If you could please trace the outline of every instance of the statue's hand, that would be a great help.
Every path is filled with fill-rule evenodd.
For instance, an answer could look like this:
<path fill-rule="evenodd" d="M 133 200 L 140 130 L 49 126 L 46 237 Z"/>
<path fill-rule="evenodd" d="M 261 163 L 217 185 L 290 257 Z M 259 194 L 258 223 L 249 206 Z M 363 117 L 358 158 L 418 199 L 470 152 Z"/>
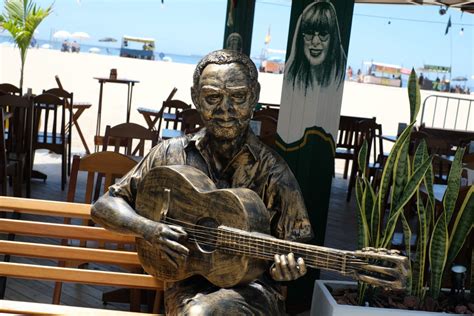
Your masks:
<path fill-rule="evenodd" d="M 179 241 L 187 238 L 187 234 L 182 227 L 174 225 L 169 225 L 161 223 L 153 222 L 148 224 L 147 228 L 143 234 L 144 239 L 153 245 L 159 248 L 161 253 L 176 269 L 182 261 L 186 259 L 187 255 L 189 254 L 189 250 L 185 246 L 181 245 Z"/>
<path fill-rule="evenodd" d="M 274 255 L 274 263 L 270 269 L 270 273 L 273 279 L 277 281 L 290 281 L 295 280 L 301 277 L 306 274 L 307 270 L 303 258 L 300 258 L 296 261 L 293 253 L 289 253 L 288 255 Z"/>

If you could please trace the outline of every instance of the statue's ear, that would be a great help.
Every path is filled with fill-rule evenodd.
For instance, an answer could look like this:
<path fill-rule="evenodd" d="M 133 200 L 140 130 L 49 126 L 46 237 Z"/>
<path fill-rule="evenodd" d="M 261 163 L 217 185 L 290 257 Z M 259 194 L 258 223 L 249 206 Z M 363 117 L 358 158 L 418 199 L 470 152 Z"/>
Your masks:
<path fill-rule="evenodd" d="M 257 81 L 255 88 L 253 89 L 253 93 L 251 97 L 252 97 L 251 104 L 253 104 L 253 106 L 254 110 L 256 106 L 259 99 L 260 91 L 260 85 Z"/>
<path fill-rule="evenodd" d="M 194 86 L 192 86 L 191 89 L 191 97 L 194 104 L 197 109 L 201 108 L 200 107 L 198 100 L 199 95 Z"/>

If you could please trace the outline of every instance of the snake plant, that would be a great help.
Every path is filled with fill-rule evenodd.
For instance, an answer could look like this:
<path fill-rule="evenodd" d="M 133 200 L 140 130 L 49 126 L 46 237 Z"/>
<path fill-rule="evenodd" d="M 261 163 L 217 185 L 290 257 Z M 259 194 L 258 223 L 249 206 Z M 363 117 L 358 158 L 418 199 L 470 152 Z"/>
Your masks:
<path fill-rule="evenodd" d="M 459 209 L 454 212 L 459 191 L 464 149 L 457 150 L 448 178 L 448 186 L 444 196 L 440 214 L 435 214 L 435 202 L 433 188 L 433 175 L 432 158 L 428 153 L 427 144 L 422 140 L 413 157 L 409 156 L 410 137 L 420 108 L 420 93 L 416 73 L 412 70 L 408 85 L 408 92 L 410 107 L 410 123 L 398 138 L 392 149 L 384 166 L 379 187 L 374 190 L 367 176 L 367 143 L 364 142 L 359 152 L 359 174 L 356 181 L 356 191 L 358 215 L 358 247 L 390 248 L 396 226 L 400 222 L 403 230 L 405 254 L 409 257 L 411 273 L 406 289 L 408 295 L 415 295 L 422 299 L 426 295 L 425 290 L 429 283 L 429 295 L 436 299 L 439 295 L 443 275 L 451 265 L 471 230 L 474 217 L 474 188 L 471 187 Z M 415 207 L 418 220 L 417 226 L 413 231 L 404 212 L 409 205 Z M 366 301 L 367 285 L 359 284 L 359 304 Z M 410 242 L 414 233 L 418 236 L 415 251 L 412 255 Z M 423 186 L 427 198 L 423 200 L 421 190 Z M 425 271 L 430 271 L 428 276 Z"/>

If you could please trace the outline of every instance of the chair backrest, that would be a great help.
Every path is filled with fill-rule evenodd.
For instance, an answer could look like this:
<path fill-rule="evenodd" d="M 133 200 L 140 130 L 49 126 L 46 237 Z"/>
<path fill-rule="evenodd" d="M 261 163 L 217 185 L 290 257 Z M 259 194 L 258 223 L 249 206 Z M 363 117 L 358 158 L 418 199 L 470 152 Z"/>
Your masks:
<path fill-rule="evenodd" d="M 33 99 L 35 112 L 33 146 L 35 149 L 42 148 L 47 148 L 56 152 L 57 153 L 61 153 L 66 145 L 66 133 L 65 128 L 66 124 L 65 99 L 62 99 L 54 95 L 47 93 L 45 93 L 37 96 Z M 50 149 L 49 145 L 56 147 Z M 44 147 L 47 143 L 48 147 Z"/>
<path fill-rule="evenodd" d="M 109 186 L 113 184 L 117 178 L 120 178 L 133 168 L 138 163 L 131 158 L 116 152 L 98 152 L 82 157 L 82 158 L 76 155 L 73 157 L 73 161 L 70 180 L 68 189 L 67 202 L 75 202 L 78 176 L 79 172 L 87 172 L 86 190 L 84 198 L 81 202 L 89 204 L 107 190 Z M 96 183 L 100 173 L 105 180 L 102 187 L 102 181 Z"/>
<path fill-rule="evenodd" d="M 336 148 L 354 149 L 357 147 L 359 139 L 358 132 L 358 125 L 360 121 L 369 119 L 364 117 L 344 116 L 340 116 L 339 126 L 336 144 Z M 375 121 L 375 117 L 371 119 Z"/>
<path fill-rule="evenodd" d="M 5 92 L 3 93 L 20 96 L 22 95 L 22 90 L 14 85 L 7 83 L 2 83 L 4 84 L 0 84 L 0 91 Z"/>
<path fill-rule="evenodd" d="M 258 111 L 254 112 L 253 116 L 252 121 L 256 121 L 260 123 L 260 131 L 259 135 L 257 135 L 262 142 L 271 147 L 273 147 L 275 143 L 276 133 L 277 135 L 278 114 L 279 113 L 272 109 L 265 109 Z"/>
<path fill-rule="evenodd" d="M 159 122 L 158 129 L 160 131 L 162 127 L 169 129 L 178 130 L 178 123 L 180 123 L 179 117 L 179 113 L 186 109 L 190 109 L 192 106 L 180 100 L 165 100 L 163 102 L 162 109 L 161 118 Z"/>
<path fill-rule="evenodd" d="M 4 113 L 3 108 L 0 108 L 0 125 L 2 129 L 2 131 L 0 134 L 0 195 L 4 196 L 7 195 L 7 169 L 6 171 L 7 165 L 6 147 L 5 138 L 5 128 Z"/>
<path fill-rule="evenodd" d="M 2 95 L 0 98 L 0 108 L 9 113 L 13 116 L 8 119 L 8 127 L 4 131 L 8 138 L 6 142 L 6 146 L 7 152 L 14 153 L 18 156 L 25 154 L 29 165 L 31 165 L 31 157 L 33 137 L 33 104 L 31 99 L 29 98 L 13 95 Z"/>
<path fill-rule="evenodd" d="M 204 125 L 202 121 L 202 119 L 197 109 L 187 109 L 179 113 L 179 115 L 181 119 L 181 129 L 185 134 L 194 133 L 200 130 Z"/>
<path fill-rule="evenodd" d="M 151 131 L 145 127 L 134 123 L 123 123 L 112 127 L 109 125 L 106 126 L 105 134 L 103 144 L 103 151 L 107 151 L 109 146 L 112 145 L 115 152 L 119 152 L 123 149 L 122 153 L 126 155 L 139 156 L 143 157 L 147 151 L 156 145 L 158 141 L 158 131 Z M 149 144 L 145 144 L 147 140 Z"/>

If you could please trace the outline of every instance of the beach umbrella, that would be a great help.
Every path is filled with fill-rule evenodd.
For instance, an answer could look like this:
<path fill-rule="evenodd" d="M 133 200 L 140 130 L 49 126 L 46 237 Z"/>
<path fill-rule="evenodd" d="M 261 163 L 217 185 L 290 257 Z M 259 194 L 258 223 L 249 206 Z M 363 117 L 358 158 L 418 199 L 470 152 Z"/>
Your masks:
<path fill-rule="evenodd" d="M 453 81 L 465 81 L 469 80 L 467 78 L 462 76 L 459 76 L 454 78 L 450 79 Z"/>
<path fill-rule="evenodd" d="M 73 33 L 72 33 L 71 37 L 79 39 L 89 39 L 90 37 L 91 36 L 87 33 L 85 32 L 75 32 Z"/>
<path fill-rule="evenodd" d="M 117 42 L 117 39 L 116 39 L 112 37 L 105 37 L 100 39 L 99 38 L 99 42 Z"/>
<path fill-rule="evenodd" d="M 89 53 L 100 53 L 101 50 L 100 49 L 96 47 L 93 47 L 89 49 Z"/>
<path fill-rule="evenodd" d="M 50 49 L 51 47 L 51 45 L 49 44 L 42 44 L 40 47 L 44 49 Z"/>
<path fill-rule="evenodd" d="M 53 34 L 53 38 L 60 39 L 66 39 L 71 37 L 71 34 L 67 31 L 63 30 L 59 30 L 61 31 L 58 31 Z"/>

